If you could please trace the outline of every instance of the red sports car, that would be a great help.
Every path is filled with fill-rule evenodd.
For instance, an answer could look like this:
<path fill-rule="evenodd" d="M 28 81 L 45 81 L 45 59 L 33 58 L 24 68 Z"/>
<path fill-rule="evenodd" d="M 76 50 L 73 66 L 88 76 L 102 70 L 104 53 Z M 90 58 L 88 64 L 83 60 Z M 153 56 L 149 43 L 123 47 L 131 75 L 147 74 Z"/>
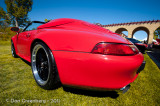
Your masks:
<path fill-rule="evenodd" d="M 17 32 L 17 34 L 11 38 L 11 48 L 13 57 L 20 57 L 29 62 L 31 62 L 31 64 L 33 75 L 36 81 L 39 86 L 45 89 L 52 89 L 56 87 L 59 82 L 60 82 L 64 85 L 92 88 L 100 88 L 108 90 L 109 89 L 113 90 L 117 89 L 126 90 L 129 88 L 129 84 L 134 81 L 137 77 L 140 71 L 144 69 L 145 64 L 143 56 L 134 45 L 125 39 L 115 33 L 96 25 L 84 21 L 73 19 L 64 18 L 60 19 L 56 19 L 49 22 L 48 23 L 36 21 L 31 22 L 21 33 L 18 27 L 12 27 L 11 30 Z"/>

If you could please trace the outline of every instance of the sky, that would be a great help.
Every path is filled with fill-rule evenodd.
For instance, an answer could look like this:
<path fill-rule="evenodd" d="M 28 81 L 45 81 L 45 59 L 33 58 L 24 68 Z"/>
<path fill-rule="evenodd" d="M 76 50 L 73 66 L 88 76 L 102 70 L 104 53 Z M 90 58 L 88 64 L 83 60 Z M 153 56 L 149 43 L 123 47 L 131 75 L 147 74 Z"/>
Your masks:
<path fill-rule="evenodd" d="M 117 23 L 121 23 L 132 22 L 154 20 L 160 19 L 160 0 L 33 0 L 33 2 L 32 11 L 28 13 L 29 18 L 33 21 L 33 20 L 44 21 L 44 19 L 48 19 L 67 18 L 71 18 L 78 19 L 93 23 L 100 23 L 103 25 Z M 140 31 L 134 34 L 134 36 L 138 39 L 143 39 L 148 36 L 147 35 L 144 31 Z M 0 0 L 0 6 L 5 9 L 6 7 L 4 1 L 5 0 Z M 127 34 L 126 31 L 125 34 Z"/>

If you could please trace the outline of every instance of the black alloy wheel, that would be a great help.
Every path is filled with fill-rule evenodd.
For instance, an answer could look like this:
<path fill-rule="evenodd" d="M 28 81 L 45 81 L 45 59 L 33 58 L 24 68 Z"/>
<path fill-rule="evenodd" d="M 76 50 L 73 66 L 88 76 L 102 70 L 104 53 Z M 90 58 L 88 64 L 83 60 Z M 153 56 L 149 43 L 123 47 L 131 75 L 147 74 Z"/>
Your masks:
<path fill-rule="evenodd" d="M 53 55 L 51 51 L 46 44 L 45 44 L 41 42 L 36 42 L 33 47 L 32 51 L 31 62 L 32 72 L 34 77 L 36 81 L 39 86 L 45 89 L 54 89 L 58 87 L 56 86 L 58 86 L 60 82 L 58 73 L 55 61 Z"/>

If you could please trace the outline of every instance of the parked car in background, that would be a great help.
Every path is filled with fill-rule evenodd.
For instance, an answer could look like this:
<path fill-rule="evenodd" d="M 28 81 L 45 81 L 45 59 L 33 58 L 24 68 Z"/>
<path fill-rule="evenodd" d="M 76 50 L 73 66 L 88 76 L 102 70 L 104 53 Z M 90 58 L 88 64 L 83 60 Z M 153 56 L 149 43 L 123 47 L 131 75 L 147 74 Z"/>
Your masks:
<path fill-rule="evenodd" d="M 45 89 L 54 89 L 60 81 L 64 85 L 75 86 L 87 88 L 100 88 L 108 90 L 122 89 L 125 93 L 129 88 L 131 83 L 136 79 L 138 75 L 144 68 L 145 64 L 143 55 L 139 51 L 135 45 L 115 33 L 101 27 L 81 20 L 64 18 L 60 19 L 56 19 L 49 22 L 48 23 L 36 21 L 31 22 L 21 33 L 18 27 L 12 27 L 11 30 L 17 32 L 17 34 L 11 38 L 11 47 L 13 57 L 20 57 L 31 63 L 32 70 L 35 80 L 39 86 Z"/>
<path fill-rule="evenodd" d="M 160 39 L 157 38 L 156 40 L 160 45 Z"/>
<path fill-rule="evenodd" d="M 156 40 L 152 42 L 154 46 L 155 45 L 159 45 L 160 43 Z"/>
<path fill-rule="evenodd" d="M 153 40 L 152 44 L 154 49 L 160 49 L 160 39 L 155 39 L 157 40 Z"/>
<path fill-rule="evenodd" d="M 145 53 L 145 51 L 148 47 L 148 45 L 143 43 L 140 41 L 133 38 L 125 38 L 127 39 L 133 43 L 135 46 L 136 44 L 136 46 L 140 51 L 141 53 Z"/>

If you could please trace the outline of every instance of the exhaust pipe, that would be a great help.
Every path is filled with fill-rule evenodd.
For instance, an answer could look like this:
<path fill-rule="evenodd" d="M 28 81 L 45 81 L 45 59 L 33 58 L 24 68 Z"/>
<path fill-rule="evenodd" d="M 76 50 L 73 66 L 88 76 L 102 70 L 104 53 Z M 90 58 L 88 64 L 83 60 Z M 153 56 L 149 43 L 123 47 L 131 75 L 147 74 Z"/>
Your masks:
<path fill-rule="evenodd" d="M 130 86 L 130 84 L 128 84 L 128 85 L 120 89 L 123 93 L 123 94 L 127 92 L 129 90 Z"/>

